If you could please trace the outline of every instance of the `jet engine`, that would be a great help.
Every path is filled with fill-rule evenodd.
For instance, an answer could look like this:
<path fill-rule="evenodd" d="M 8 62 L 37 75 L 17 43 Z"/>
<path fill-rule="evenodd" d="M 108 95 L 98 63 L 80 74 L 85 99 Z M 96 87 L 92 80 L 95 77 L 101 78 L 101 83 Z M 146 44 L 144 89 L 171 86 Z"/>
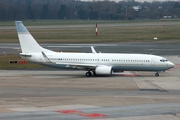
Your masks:
<path fill-rule="evenodd" d="M 98 75 L 111 75 L 113 70 L 111 66 L 98 66 L 97 68 L 96 66 L 95 73 Z"/>

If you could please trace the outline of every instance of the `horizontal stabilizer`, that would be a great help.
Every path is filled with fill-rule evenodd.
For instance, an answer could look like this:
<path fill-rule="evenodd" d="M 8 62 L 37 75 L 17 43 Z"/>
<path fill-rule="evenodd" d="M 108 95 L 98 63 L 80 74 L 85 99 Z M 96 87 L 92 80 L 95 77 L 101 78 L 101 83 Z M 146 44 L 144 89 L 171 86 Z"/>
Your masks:
<path fill-rule="evenodd" d="M 26 53 L 20 53 L 20 56 L 27 57 L 31 57 L 33 55 Z"/>

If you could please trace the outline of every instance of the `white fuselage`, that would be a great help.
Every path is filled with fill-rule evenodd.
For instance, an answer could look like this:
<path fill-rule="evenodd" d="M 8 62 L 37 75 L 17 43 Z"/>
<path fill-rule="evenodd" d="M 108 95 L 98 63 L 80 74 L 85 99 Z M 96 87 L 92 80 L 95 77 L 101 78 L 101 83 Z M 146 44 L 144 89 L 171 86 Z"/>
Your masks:
<path fill-rule="evenodd" d="M 101 66 L 99 65 L 106 66 L 113 66 L 111 67 L 115 70 L 119 70 L 144 71 L 164 71 L 173 67 L 175 65 L 174 64 L 162 57 L 153 55 L 137 54 L 122 54 L 102 53 L 56 53 L 46 53 L 47 56 L 52 63 L 48 63 L 43 56 L 42 53 L 31 53 L 32 56 L 30 57 L 23 57 L 21 58 L 26 59 L 33 62 L 37 62 L 48 66 L 65 69 L 75 69 L 72 67 L 67 67 L 70 65 L 81 65 L 79 64 L 86 65 L 86 64 L 90 65 Z M 77 67 L 80 69 L 84 69 L 84 67 Z"/>

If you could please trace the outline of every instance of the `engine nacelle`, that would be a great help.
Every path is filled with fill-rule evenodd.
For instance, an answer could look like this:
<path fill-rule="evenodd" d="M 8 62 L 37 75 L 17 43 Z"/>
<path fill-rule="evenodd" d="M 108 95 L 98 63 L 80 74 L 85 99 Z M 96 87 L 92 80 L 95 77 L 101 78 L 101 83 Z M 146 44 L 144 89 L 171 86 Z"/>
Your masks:
<path fill-rule="evenodd" d="M 95 69 L 95 73 L 98 75 L 111 75 L 113 70 L 112 71 L 112 67 L 110 66 L 99 66 Z"/>

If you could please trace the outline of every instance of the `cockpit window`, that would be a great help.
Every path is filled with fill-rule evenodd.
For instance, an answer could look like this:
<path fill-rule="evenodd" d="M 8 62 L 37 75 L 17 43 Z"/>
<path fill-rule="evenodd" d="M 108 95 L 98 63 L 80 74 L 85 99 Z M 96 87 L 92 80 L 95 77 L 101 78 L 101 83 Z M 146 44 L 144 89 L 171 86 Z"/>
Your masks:
<path fill-rule="evenodd" d="M 159 61 L 164 62 L 169 61 L 166 59 L 162 59 Z"/>

